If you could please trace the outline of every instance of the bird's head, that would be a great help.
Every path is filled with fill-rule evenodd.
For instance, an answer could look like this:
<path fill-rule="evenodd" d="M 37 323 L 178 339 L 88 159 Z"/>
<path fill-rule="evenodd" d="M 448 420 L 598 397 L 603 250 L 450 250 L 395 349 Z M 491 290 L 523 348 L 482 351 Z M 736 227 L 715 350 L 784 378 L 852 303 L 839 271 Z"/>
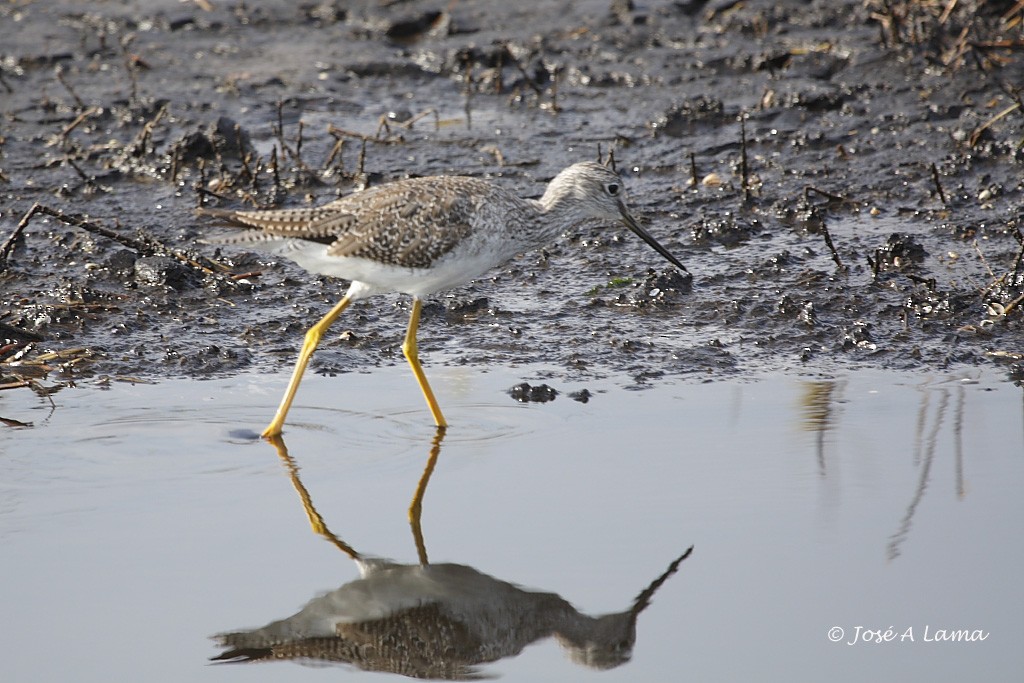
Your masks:
<path fill-rule="evenodd" d="M 684 272 L 689 272 L 672 254 L 639 225 L 628 207 L 626 190 L 621 177 L 614 170 L 595 162 L 582 162 L 567 167 L 552 179 L 541 202 L 549 207 L 558 202 L 571 202 L 575 210 L 584 218 L 620 221 L 666 259 Z"/>

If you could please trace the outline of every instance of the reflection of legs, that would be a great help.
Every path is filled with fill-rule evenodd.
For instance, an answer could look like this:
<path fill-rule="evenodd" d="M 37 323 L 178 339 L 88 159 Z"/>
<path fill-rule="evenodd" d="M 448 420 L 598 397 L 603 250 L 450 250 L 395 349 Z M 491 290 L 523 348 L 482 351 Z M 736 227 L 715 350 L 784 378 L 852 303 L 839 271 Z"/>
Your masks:
<path fill-rule="evenodd" d="M 404 354 L 411 367 L 434 418 L 437 426 L 443 428 L 448 426 L 442 414 L 418 359 L 418 353 L 416 337 L 420 315 L 421 305 L 421 300 L 414 297 L 406 336 L 402 348 Z"/>
<path fill-rule="evenodd" d="M 261 435 L 265 438 L 280 435 L 286 417 L 305 369 L 313 352 L 317 347 L 323 335 L 330 326 L 347 307 L 351 300 L 346 294 L 330 312 L 308 330 L 290 381 L 282 400 L 273 419 Z"/>
<path fill-rule="evenodd" d="M 428 561 L 421 525 L 422 504 L 427 485 L 436 465 L 441 449 L 441 445 L 446 429 L 439 426 L 434 437 L 428 460 L 417 486 L 408 513 L 420 564 L 427 565 Z"/>
<path fill-rule="evenodd" d="M 280 435 L 274 435 L 266 438 L 275 448 L 279 456 L 289 471 L 293 486 L 298 493 L 313 530 L 355 560 L 362 558 L 357 551 L 340 539 L 328 529 L 326 523 L 313 504 L 311 497 L 299 478 L 299 468 L 295 462 L 289 454 L 283 439 Z"/>

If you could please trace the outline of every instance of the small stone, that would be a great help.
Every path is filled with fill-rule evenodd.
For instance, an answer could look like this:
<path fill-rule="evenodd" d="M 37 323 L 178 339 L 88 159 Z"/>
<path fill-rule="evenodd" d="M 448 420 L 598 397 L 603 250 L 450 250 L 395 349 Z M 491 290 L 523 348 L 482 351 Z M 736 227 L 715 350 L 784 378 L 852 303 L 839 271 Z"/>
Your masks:
<path fill-rule="evenodd" d="M 567 395 L 573 400 L 582 403 L 586 403 L 591 399 L 592 393 L 588 390 L 584 388 L 578 391 L 572 392 Z"/>
<path fill-rule="evenodd" d="M 545 384 L 534 386 L 524 382 L 511 388 L 509 391 L 510 396 L 517 401 L 524 403 L 529 402 L 545 403 L 554 400 L 559 392 Z"/>

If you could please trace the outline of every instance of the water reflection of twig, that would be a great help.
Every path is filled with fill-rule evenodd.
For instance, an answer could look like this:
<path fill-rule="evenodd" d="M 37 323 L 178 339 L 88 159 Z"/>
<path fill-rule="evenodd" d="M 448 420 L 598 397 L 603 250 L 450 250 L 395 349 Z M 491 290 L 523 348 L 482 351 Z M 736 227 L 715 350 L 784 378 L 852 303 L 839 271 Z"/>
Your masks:
<path fill-rule="evenodd" d="M 963 385 L 957 385 L 957 402 L 954 417 L 953 430 L 957 496 L 961 498 L 965 497 L 963 450 L 963 424 L 965 400 L 965 391 Z"/>
<path fill-rule="evenodd" d="M 922 436 L 925 432 L 926 425 L 931 393 L 925 390 L 919 403 L 918 417 L 915 429 L 914 452 L 912 461 L 915 466 L 919 465 L 921 461 L 922 447 Z"/>
<path fill-rule="evenodd" d="M 918 507 L 924 496 L 929 484 L 932 466 L 936 456 L 940 433 L 947 420 L 951 397 L 955 397 L 951 424 L 955 477 L 955 491 L 958 498 L 966 496 L 963 443 L 963 431 L 966 396 L 963 382 L 957 382 L 954 389 L 943 386 L 936 387 L 925 385 L 921 390 L 914 435 L 912 464 L 920 469 L 913 495 L 900 522 L 898 530 L 890 536 L 886 554 L 891 561 L 901 555 L 901 547 L 908 536 Z M 826 473 L 826 434 L 835 428 L 837 420 L 837 405 L 841 403 L 840 392 L 845 384 L 835 381 L 803 382 L 800 398 L 802 426 L 805 430 L 814 432 L 819 472 L 823 477 Z"/>
<path fill-rule="evenodd" d="M 931 427 L 925 432 L 931 391 L 925 391 L 922 398 L 922 404 L 915 436 L 915 464 L 920 465 L 920 473 L 915 491 L 897 532 L 893 534 L 887 547 L 887 555 L 890 560 L 896 559 L 901 553 L 900 547 L 909 534 L 914 516 L 928 486 L 931 468 L 935 455 L 939 432 L 944 422 L 951 392 L 945 388 L 938 389 L 939 401 Z M 962 495 L 963 488 L 962 473 L 962 418 L 964 407 L 964 397 L 963 388 L 959 387 L 953 427 L 957 469 L 957 485 L 958 495 Z"/>

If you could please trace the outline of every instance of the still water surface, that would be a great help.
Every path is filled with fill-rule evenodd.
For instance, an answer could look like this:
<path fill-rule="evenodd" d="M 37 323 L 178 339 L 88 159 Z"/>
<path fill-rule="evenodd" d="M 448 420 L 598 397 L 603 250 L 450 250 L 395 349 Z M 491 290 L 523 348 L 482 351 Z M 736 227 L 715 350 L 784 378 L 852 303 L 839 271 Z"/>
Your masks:
<path fill-rule="evenodd" d="M 273 412 L 285 376 L 69 389 L 55 395 L 56 409 L 26 390 L 0 392 L 0 416 L 33 425 L 4 428 L 0 448 L 0 599 L 4 632 L 0 645 L 2 681 L 261 681 L 400 680 L 395 674 L 364 671 L 354 664 L 210 663 L 210 657 L 266 655 L 267 632 L 237 635 L 293 615 L 315 598 L 300 621 L 276 626 L 276 639 L 333 631 L 340 619 L 345 640 L 308 640 L 278 653 L 357 658 L 362 668 L 391 668 L 429 676 L 486 675 L 510 681 L 961 680 L 1014 680 L 1024 666 L 1024 591 L 1019 572 L 1024 563 L 1024 404 L 1020 389 L 983 373 L 937 376 L 863 372 L 829 380 L 788 377 L 671 384 L 630 392 L 611 379 L 570 386 L 551 404 L 518 405 L 502 392 L 531 370 L 430 368 L 432 382 L 452 426 L 439 444 L 417 388 L 402 366 L 304 382 L 280 447 L 248 438 Z M 595 394 L 586 405 L 566 396 L 584 385 Z M 420 524 L 410 524 L 409 508 L 419 486 Z M 398 648 L 410 638 L 419 643 L 423 661 Z M 956 631 L 974 642 L 935 641 Z M 500 659 L 475 666 L 473 652 Z M 223 648 L 210 636 L 234 632 Z"/>

